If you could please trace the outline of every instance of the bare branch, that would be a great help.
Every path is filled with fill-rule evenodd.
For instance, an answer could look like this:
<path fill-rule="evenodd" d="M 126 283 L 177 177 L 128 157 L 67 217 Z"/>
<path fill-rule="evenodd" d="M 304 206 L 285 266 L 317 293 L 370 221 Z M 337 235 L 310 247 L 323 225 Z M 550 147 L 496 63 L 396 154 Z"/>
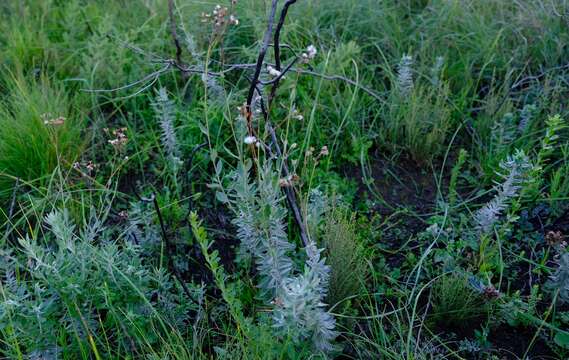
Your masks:
<path fill-rule="evenodd" d="M 281 72 L 280 47 L 280 33 L 284 24 L 289 8 L 292 4 L 296 3 L 297 0 L 287 0 L 284 5 L 280 15 L 279 21 L 275 31 L 273 44 L 274 48 L 275 65 L 275 69 L 282 73 L 274 79 L 274 83 L 268 98 L 268 104 L 269 108 L 276 93 L 280 80 L 285 72 Z M 291 64 L 288 69 L 298 60 L 298 56 Z"/>
<path fill-rule="evenodd" d="M 142 78 L 132 83 L 115 88 L 111 89 L 82 89 L 82 91 L 89 92 L 114 92 L 127 89 L 142 83 L 151 82 L 155 81 L 159 76 L 171 69 L 173 63 L 169 63 L 165 63 L 167 64 L 162 68 L 149 74 Z"/>
<path fill-rule="evenodd" d="M 176 21 L 174 13 L 175 3 L 174 5 L 174 0 L 168 0 L 168 12 L 170 23 L 170 28 L 171 34 L 176 50 L 176 63 L 177 67 L 181 67 L 183 65 L 181 57 L 182 55 L 182 50 L 179 39 L 177 33 L 177 28 Z M 182 72 L 182 76 L 187 79 L 187 72 Z"/>
<path fill-rule="evenodd" d="M 272 31 L 273 23 L 276 10 L 277 0 L 273 0 L 271 12 L 268 23 L 267 29 L 257 61 L 255 69 L 255 73 L 252 79 L 246 104 L 248 126 L 250 126 L 250 133 L 252 133 L 252 128 L 250 124 L 252 115 L 251 110 L 251 104 L 256 90 L 261 98 L 261 109 L 265 120 L 265 124 L 271 137 L 272 144 L 275 148 L 278 157 L 282 159 L 282 173 L 287 178 L 290 174 L 289 169 L 280 147 L 278 138 L 270 120 L 268 110 L 263 103 L 261 91 L 258 89 L 259 77 L 263 64 Z M 305 246 L 308 246 L 309 242 L 304 222 L 297 200 L 295 191 L 293 187 L 285 187 L 284 189 L 288 203 L 293 213 L 294 218 L 299 228 L 301 238 Z M 278 24 L 275 31 L 274 42 L 276 69 L 280 71 L 280 48 L 279 44 L 281 31 L 290 5 L 294 4 L 297 0 L 287 0 L 281 12 Z M 283 72 L 275 78 L 269 97 L 269 106 L 276 93 L 279 81 L 286 72 Z M 298 57 L 286 68 L 290 69 L 298 59 Z"/>
<path fill-rule="evenodd" d="M 278 0 L 272 0 L 272 4 L 268 20 L 267 30 L 266 30 L 256 63 L 255 70 L 248 93 L 246 102 L 247 120 L 248 125 L 249 129 L 249 133 L 252 134 L 251 118 L 252 118 L 251 106 L 256 88 L 257 83 L 261 72 L 264 60 L 273 30 L 273 26 Z"/>
<path fill-rule="evenodd" d="M 297 61 L 301 58 L 297 57 L 288 65 L 284 70 L 280 71 L 279 69 L 280 74 L 273 79 L 269 81 L 260 81 L 258 82 L 262 85 L 268 85 L 273 84 L 273 86 L 271 91 L 271 95 L 274 97 L 278 83 L 292 68 L 297 62 Z M 271 100 L 271 98 L 268 99 Z"/>

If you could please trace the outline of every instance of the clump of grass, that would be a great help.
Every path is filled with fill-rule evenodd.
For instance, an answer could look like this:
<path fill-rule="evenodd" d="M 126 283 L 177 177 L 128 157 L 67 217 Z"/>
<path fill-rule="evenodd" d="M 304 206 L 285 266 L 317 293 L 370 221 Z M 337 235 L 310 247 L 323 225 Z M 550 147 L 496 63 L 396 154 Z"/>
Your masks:
<path fill-rule="evenodd" d="M 42 74 L 38 80 L 29 80 L 14 74 L 6 86 L 6 90 L 9 95 L 0 106 L 0 199 L 8 197 L 15 180 L 19 178 L 24 182 L 32 182 L 35 186 L 44 184 L 56 168 L 60 166 L 69 168 L 80 155 L 84 142 L 81 137 L 81 122 L 80 115 L 73 109 L 71 100 L 62 88 L 52 83 L 47 77 Z"/>
<path fill-rule="evenodd" d="M 396 151 L 403 151 L 411 155 L 416 161 L 421 162 L 432 159 L 440 154 L 452 123 L 451 112 L 447 102 L 448 98 L 448 87 L 444 84 L 434 87 L 429 84 L 415 83 L 409 82 L 409 78 L 400 79 L 400 74 L 397 83 L 398 90 L 393 92 L 384 114 L 384 125 L 380 129 L 380 138 L 384 140 L 384 144 Z"/>
<path fill-rule="evenodd" d="M 365 283 L 367 275 L 367 266 L 365 253 L 363 245 L 361 241 L 358 237 L 357 226 L 355 215 L 349 211 L 339 208 L 335 208 L 325 217 L 320 238 L 320 244 L 325 250 L 326 257 L 331 269 L 330 286 L 327 301 L 332 305 L 359 294 Z"/>
<path fill-rule="evenodd" d="M 456 326 L 460 327 L 471 326 L 473 321 L 481 318 L 488 310 L 486 303 L 480 294 L 470 286 L 467 278 L 462 275 L 451 274 L 443 276 L 436 280 L 432 288 L 431 303 L 432 309 L 430 313 L 430 319 L 435 324 L 445 326 Z"/>

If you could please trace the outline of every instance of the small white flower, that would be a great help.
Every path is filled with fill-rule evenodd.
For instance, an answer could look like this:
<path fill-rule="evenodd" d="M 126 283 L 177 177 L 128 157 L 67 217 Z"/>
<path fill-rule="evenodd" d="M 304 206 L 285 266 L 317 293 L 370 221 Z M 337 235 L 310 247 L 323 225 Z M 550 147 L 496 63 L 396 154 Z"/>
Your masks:
<path fill-rule="evenodd" d="M 256 142 L 257 142 L 257 138 L 254 136 L 246 136 L 244 139 L 244 143 L 248 145 L 250 145 Z"/>
<path fill-rule="evenodd" d="M 267 71 L 271 76 L 276 77 L 280 76 L 281 74 L 281 72 L 277 70 L 273 67 L 269 65 L 268 67 L 267 65 Z"/>
<path fill-rule="evenodd" d="M 309 59 L 313 59 L 316 55 L 317 54 L 317 50 L 315 46 L 311 44 L 311 45 L 308 46 L 306 50 L 307 50 L 307 55 Z"/>
<path fill-rule="evenodd" d="M 306 50 L 306 52 L 303 52 L 301 56 L 302 56 L 303 62 L 307 63 L 311 60 L 314 59 L 317 53 L 317 50 L 315 46 L 313 45 L 309 45 Z"/>

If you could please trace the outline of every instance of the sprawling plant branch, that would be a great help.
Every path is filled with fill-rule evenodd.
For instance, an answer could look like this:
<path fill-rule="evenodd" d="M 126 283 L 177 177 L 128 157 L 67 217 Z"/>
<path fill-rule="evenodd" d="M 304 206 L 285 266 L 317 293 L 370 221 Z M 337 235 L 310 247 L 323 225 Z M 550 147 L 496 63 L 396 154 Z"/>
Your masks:
<path fill-rule="evenodd" d="M 151 83 L 155 82 L 158 78 L 172 69 L 180 71 L 182 73 L 204 75 L 206 72 L 203 67 L 195 66 L 177 66 L 175 59 L 153 59 L 153 63 L 163 64 L 163 67 L 129 84 L 110 89 L 83 89 L 83 91 L 90 92 L 110 93 L 128 89 L 137 85 Z M 327 75 L 311 70 L 293 67 L 299 60 L 295 58 L 285 69 L 280 75 L 268 81 L 257 80 L 257 85 L 270 85 L 279 80 L 288 72 L 296 72 L 302 75 L 308 75 L 324 79 L 330 81 L 342 81 L 363 91 L 376 100 L 385 103 L 385 97 L 375 91 L 352 79 L 339 75 Z M 247 70 L 255 68 L 256 63 L 243 63 L 239 64 L 224 64 L 225 69 L 217 72 L 212 71 L 208 71 L 206 76 L 219 77 L 236 70 Z M 137 48 L 128 47 L 137 53 Z M 271 63 L 265 63 L 271 66 L 276 65 Z"/>

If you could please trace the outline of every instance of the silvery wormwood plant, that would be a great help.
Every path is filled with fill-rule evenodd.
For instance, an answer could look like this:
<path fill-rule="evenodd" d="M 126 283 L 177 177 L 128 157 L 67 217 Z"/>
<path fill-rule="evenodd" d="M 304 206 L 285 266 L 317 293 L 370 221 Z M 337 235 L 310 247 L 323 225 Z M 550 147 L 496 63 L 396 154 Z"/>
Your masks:
<path fill-rule="evenodd" d="M 80 353 L 80 346 L 86 346 L 87 334 L 94 334 L 95 338 L 102 336 L 114 342 L 113 347 L 126 347 L 130 352 L 133 342 L 124 340 L 142 338 L 140 344 L 158 342 L 158 335 L 150 331 L 161 317 L 181 329 L 187 328 L 188 312 L 192 304 L 177 287 L 164 269 L 156 270 L 145 264 L 139 247 L 127 241 L 120 244 L 110 237 L 113 232 L 102 226 L 104 222 L 95 216 L 79 231 L 66 210 L 54 210 L 45 217 L 46 230 L 42 238 L 35 239 L 25 238 L 20 240 L 21 252 L 0 254 L 0 274 L 3 284 L 0 300 L 0 329 L 9 329 L 12 336 L 17 339 L 18 347 L 32 357 L 54 353 L 61 344 L 61 331 L 65 330 L 69 335 L 70 342 L 65 346 L 65 355 L 73 358 Z M 13 358 L 8 346 L 0 350 L 0 354 Z M 138 329 L 149 329 L 142 335 Z"/>
<path fill-rule="evenodd" d="M 559 256 L 559 258 L 557 261 L 557 268 L 554 273 L 550 278 L 549 286 L 553 289 L 559 291 L 559 297 L 560 301 L 565 302 L 569 302 L 569 252 L 565 252 Z"/>
<path fill-rule="evenodd" d="M 411 55 L 404 54 L 400 60 L 398 65 L 397 80 L 397 86 L 401 95 L 404 96 L 409 96 L 414 88 L 413 73 L 413 59 Z"/>
<path fill-rule="evenodd" d="M 523 185 L 528 179 L 528 175 L 532 168 L 532 165 L 529 159 L 523 151 L 517 150 L 513 156 L 509 156 L 505 161 L 501 162 L 500 167 L 502 171 L 497 174 L 504 180 L 493 188 L 497 195 L 474 214 L 474 220 L 475 226 L 481 234 L 489 233 L 493 228 L 499 219 L 501 214 L 508 208 L 510 201 L 518 195 Z"/>
<path fill-rule="evenodd" d="M 321 256 L 322 250 L 317 248 L 313 241 L 305 247 L 306 259 L 303 271 L 295 274 L 294 263 L 291 257 L 296 247 L 289 242 L 285 228 L 286 210 L 283 205 L 283 196 L 280 189 L 278 173 L 273 167 L 271 161 L 267 160 L 264 165 L 258 167 L 258 181 L 250 182 L 249 175 L 252 165 L 250 161 L 240 163 L 235 171 L 230 175 L 229 196 L 217 196 L 225 199 L 235 214 L 233 223 L 237 228 L 237 236 L 242 244 L 242 251 L 253 255 L 260 280 L 258 286 L 266 301 L 274 306 L 273 313 L 274 326 L 287 336 L 291 336 L 295 341 L 310 339 L 317 350 L 324 352 L 333 350 L 332 340 L 338 335 L 335 331 L 335 319 L 327 310 L 323 300 L 327 293 L 330 270 Z"/>
<path fill-rule="evenodd" d="M 167 156 L 170 165 L 175 173 L 176 173 L 180 163 L 180 153 L 175 130 L 175 106 L 173 101 L 169 99 L 168 94 L 165 88 L 161 87 L 157 92 L 156 96 L 152 104 L 155 113 L 155 117 L 159 124 L 161 129 L 161 140 L 162 146 Z"/>

